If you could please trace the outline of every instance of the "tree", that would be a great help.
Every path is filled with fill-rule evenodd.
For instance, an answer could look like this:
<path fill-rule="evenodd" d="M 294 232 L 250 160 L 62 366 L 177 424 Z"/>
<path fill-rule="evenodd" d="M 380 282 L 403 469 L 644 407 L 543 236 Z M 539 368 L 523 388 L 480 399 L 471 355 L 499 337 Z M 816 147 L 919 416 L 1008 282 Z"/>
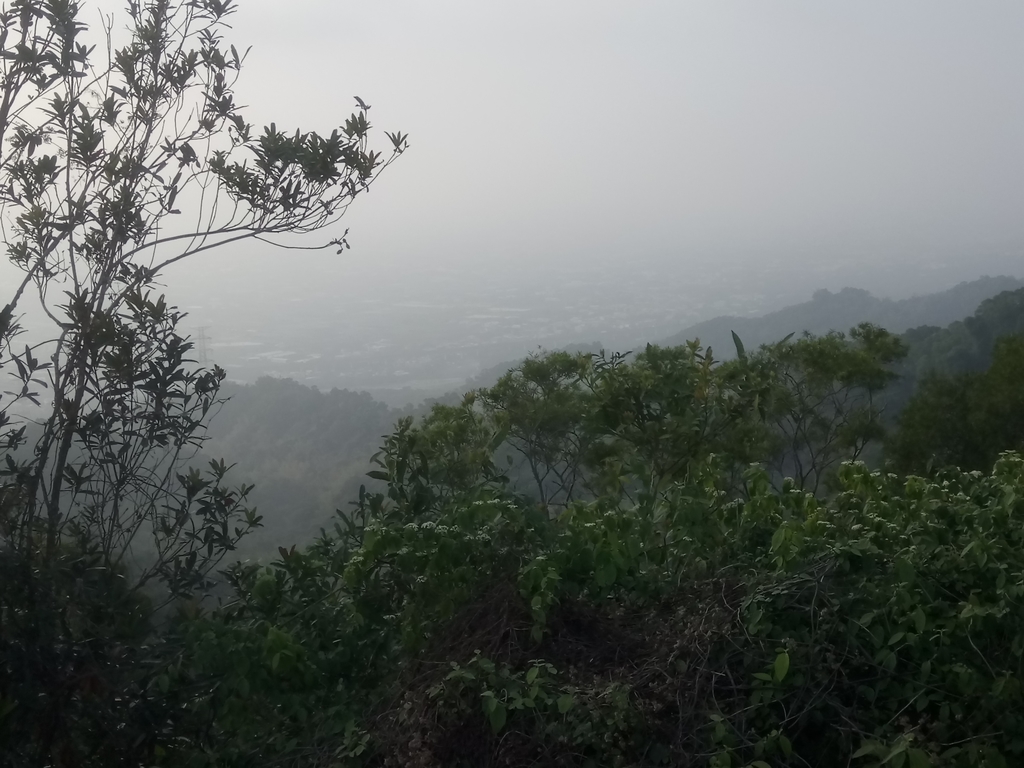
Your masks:
<path fill-rule="evenodd" d="M 767 382 L 738 367 L 721 365 L 695 341 L 680 347 L 665 348 L 649 345 L 637 355 L 549 353 L 531 356 L 512 368 L 491 387 L 472 392 L 460 406 L 437 406 L 416 428 L 406 425 L 389 439 L 381 455 L 388 471 L 381 476 L 404 488 L 413 480 L 436 484 L 436 496 L 450 496 L 490 486 L 528 497 L 551 513 L 560 513 L 577 501 L 641 493 L 651 501 L 674 485 L 690 482 L 692 473 L 712 458 L 734 470 L 760 458 L 762 431 L 756 404 L 765 397 Z M 394 474 L 402 451 L 416 457 L 404 463 L 424 469 Z"/>
<path fill-rule="evenodd" d="M 592 371 L 592 355 L 553 352 L 531 356 L 502 376 L 494 386 L 479 391 L 479 399 L 488 415 L 495 421 L 511 449 L 525 465 L 533 482 L 540 505 L 567 504 L 579 495 L 584 483 L 583 464 L 594 438 L 592 431 L 587 429 L 587 417 L 593 405 L 592 393 L 586 385 Z"/>
<path fill-rule="evenodd" d="M 752 428 L 757 419 L 757 404 L 763 397 L 764 382 L 730 365 L 723 365 L 714 359 L 711 348 L 704 349 L 697 340 L 673 348 L 648 345 L 628 363 L 618 355 L 595 363 L 593 427 L 600 437 L 590 452 L 589 462 L 600 478 L 593 484 L 612 494 L 638 492 L 651 500 L 671 485 L 689 482 L 694 471 L 714 455 L 729 466 L 744 465 L 760 457 L 753 451 Z"/>
<path fill-rule="evenodd" d="M 1022 449 L 1024 441 L 1024 334 L 1001 337 L 995 341 L 991 365 L 986 371 L 961 373 L 952 376 L 934 373 L 924 380 L 899 417 L 899 425 L 888 445 L 888 456 L 899 471 L 928 475 L 937 470 L 953 466 L 972 471 L 989 471 L 1003 451 Z"/>
<path fill-rule="evenodd" d="M 111 691 L 125 681 L 113 682 L 117 621 L 71 621 L 76 610 L 86 615 L 114 593 L 139 606 L 155 594 L 178 599 L 205 585 L 213 567 L 260 518 L 245 503 L 247 489 L 228 487 L 224 462 L 213 462 L 205 473 L 183 467 L 203 440 L 202 422 L 216 403 L 224 371 L 199 369 L 190 358 L 191 342 L 178 331 L 182 315 L 154 289 L 160 272 L 170 264 L 232 242 L 257 241 L 293 248 L 348 247 L 344 235 L 313 245 L 292 240 L 334 225 L 352 202 L 407 145 L 403 134 L 389 134 L 390 156 L 369 149 L 370 124 L 365 103 L 330 135 L 268 127 L 259 134 L 245 121 L 232 92 L 245 57 L 221 37 L 235 8 L 232 0 L 134 0 L 127 5 L 127 38 L 119 44 L 112 19 L 105 24 L 105 46 L 90 35 L 82 6 L 73 0 L 15 0 L 0 11 L 0 210 L 7 256 L 21 277 L 0 300 L 0 369 L 12 383 L 0 398 L 0 546 L 4 579 L 0 600 L 0 711 L 17 702 L 0 726 L 18 764 L 112 764 L 114 754 L 144 756 L 160 736 L 152 722 L 108 730 L 120 735 L 103 743 L 89 740 L 125 716 Z M 38 312 L 50 329 L 23 327 L 27 312 Z M 145 699 L 145 686 L 134 678 L 130 690 Z M 120 585 L 88 590 L 97 579 Z"/>
<path fill-rule="evenodd" d="M 890 367 L 906 355 L 906 348 L 899 338 L 878 327 L 865 323 L 851 330 L 849 335 L 834 331 L 822 336 L 806 335 L 792 342 L 788 337 L 777 344 L 763 346 L 755 355 L 747 356 L 738 343 L 740 357 L 736 365 L 772 382 L 766 400 L 760 406 L 771 430 L 762 454 L 778 479 L 791 478 L 799 488 L 817 492 L 841 461 L 859 459 L 869 444 L 884 436 L 881 405 L 877 400 L 878 394 L 896 378 Z"/>

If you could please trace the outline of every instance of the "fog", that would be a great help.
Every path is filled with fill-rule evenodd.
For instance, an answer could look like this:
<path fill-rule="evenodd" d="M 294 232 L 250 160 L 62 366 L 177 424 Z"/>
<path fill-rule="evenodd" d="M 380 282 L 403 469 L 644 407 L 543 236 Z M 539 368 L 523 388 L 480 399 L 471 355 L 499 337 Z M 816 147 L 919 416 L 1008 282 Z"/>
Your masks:
<path fill-rule="evenodd" d="M 735 2 L 458 1 L 353 3 L 322 0 L 245 0 L 234 19 L 233 44 L 251 50 L 237 91 L 251 123 L 330 131 L 352 111 L 356 94 L 372 105 L 369 117 L 378 129 L 409 132 L 411 147 L 349 211 L 351 250 L 342 255 L 282 253 L 260 244 L 219 252 L 171 268 L 165 280 L 170 297 L 189 310 L 192 328 L 205 328 L 212 358 L 225 360 L 231 375 L 244 380 L 268 371 L 331 386 L 438 388 L 537 346 L 596 341 L 622 346 L 660 338 L 716 313 L 754 314 L 807 298 L 814 289 L 854 286 L 895 298 L 937 290 L 986 274 L 1024 275 L 1024 6 L 1018 2 Z M 329 377 L 311 363 L 334 358 Z"/>
<path fill-rule="evenodd" d="M 413 150 L 352 213 L 358 257 L 396 264 L 441 259 L 460 262 L 525 256 L 586 261 L 655 253 L 684 260 L 712 249 L 730 258 L 754 260 L 766 253 L 791 256 L 798 267 L 820 258 L 900 255 L 916 263 L 1020 247 L 1024 234 L 1020 213 L 1024 199 L 1024 10 L 1019 3 L 776 3 L 440 2 L 424 3 L 250 2 L 236 15 L 237 40 L 254 45 L 240 91 L 254 122 L 331 126 L 351 110 L 353 93 L 365 98 L 378 127 L 411 132 Z"/>

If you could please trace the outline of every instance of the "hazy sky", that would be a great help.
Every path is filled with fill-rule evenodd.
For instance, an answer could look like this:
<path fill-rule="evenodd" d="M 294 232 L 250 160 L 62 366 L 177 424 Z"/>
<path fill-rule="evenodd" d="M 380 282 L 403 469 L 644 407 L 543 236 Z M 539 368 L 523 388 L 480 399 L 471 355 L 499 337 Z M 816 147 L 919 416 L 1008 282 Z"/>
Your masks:
<path fill-rule="evenodd" d="M 377 2 L 243 0 L 235 24 L 238 41 L 254 46 L 240 92 L 253 121 L 331 127 L 349 111 L 355 93 L 373 105 L 370 115 L 379 127 L 410 132 L 412 149 L 352 211 L 354 257 L 393 262 L 447 259 L 614 257 L 660 253 L 682 261 L 713 253 L 730 260 L 785 255 L 796 268 L 807 260 L 864 256 L 920 262 L 975 258 L 989 252 L 1024 253 L 1024 2 L 1002 2 L 601 2 L 596 0 Z"/>
<path fill-rule="evenodd" d="M 256 287 L 345 279 L 353 264 L 389 277 L 405 266 L 470 263 L 484 268 L 644 259 L 698 269 L 709 262 L 736 266 L 770 263 L 795 272 L 814 264 L 846 265 L 864 263 L 866 287 L 885 288 L 872 269 L 943 268 L 960 279 L 1024 258 L 1024 8 L 1020 1 L 721 2 L 562 0 L 363 0 L 240 0 L 230 41 L 252 49 L 238 92 L 252 123 L 330 131 L 352 111 L 354 94 L 369 102 L 375 126 L 411 134 L 411 149 L 350 212 L 352 250 L 343 259 L 271 254 L 259 245 L 172 273 L 172 286 L 236 275 Z"/>

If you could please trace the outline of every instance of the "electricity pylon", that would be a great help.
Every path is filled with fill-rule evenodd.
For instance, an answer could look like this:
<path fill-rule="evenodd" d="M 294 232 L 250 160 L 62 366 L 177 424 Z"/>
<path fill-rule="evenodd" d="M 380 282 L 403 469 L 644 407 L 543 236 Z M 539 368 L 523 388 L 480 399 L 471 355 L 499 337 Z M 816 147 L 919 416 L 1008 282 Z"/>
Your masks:
<path fill-rule="evenodd" d="M 197 357 L 197 362 L 201 365 L 206 366 L 209 362 L 209 358 L 208 347 L 210 339 L 207 333 L 208 326 L 203 326 L 198 328 L 195 338 L 195 349 Z"/>

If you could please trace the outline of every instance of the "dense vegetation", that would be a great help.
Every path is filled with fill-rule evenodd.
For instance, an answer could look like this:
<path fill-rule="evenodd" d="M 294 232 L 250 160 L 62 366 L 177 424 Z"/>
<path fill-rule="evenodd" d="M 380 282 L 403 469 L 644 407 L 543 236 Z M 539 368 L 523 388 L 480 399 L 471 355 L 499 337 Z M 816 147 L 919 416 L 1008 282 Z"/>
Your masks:
<path fill-rule="evenodd" d="M 1024 745 L 1024 712 L 1020 684 L 1024 629 L 1021 623 L 1024 461 L 1009 453 L 983 474 L 946 469 L 931 479 L 871 471 L 858 462 L 819 464 L 830 491 L 816 495 L 749 461 L 755 456 L 785 461 L 793 423 L 819 424 L 797 448 L 802 456 L 854 455 L 879 426 L 867 395 L 901 347 L 888 334 L 866 326 L 852 335 L 790 341 L 717 365 L 697 347 L 649 348 L 631 361 L 561 353 L 530 359 L 458 406 L 438 406 L 420 423 L 402 420 L 377 457 L 381 493 L 363 493 L 353 512 L 306 551 L 283 550 L 275 563 L 232 568 L 233 601 L 220 610 L 178 624 L 184 655 L 164 672 L 166 689 L 189 691 L 188 716 L 207 729 L 165 752 L 170 764 L 478 765 L 1006 765 L 1019 763 Z M 839 420 L 835 403 L 796 396 L 829 370 L 839 372 L 827 382 L 856 416 Z M 853 424 L 857 439 L 834 439 Z"/>
<path fill-rule="evenodd" d="M 322 235 L 319 243 L 293 239 L 335 226 L 353 201 L 407 145 L 403 134 L 388 134 L 389 153 L 373 150 L 365 103 L 328 133 L 280 131 L 274 122 L 259 132 L 246 122 L 233 93 L 245 56 L 225 40 L 234 0 L 146 0 L 130 3 L 117 22 L 67 0 L 15 0 L 0 7 L 0 230 L 9 269 L 0 304 L 0 757 L 9 766 L 150 764 L 177 710 L 173 699 L 152 694 L 146 677 L 174 652 L 158 626 L 180 602 L 195 599 L 209 588 L 221 561 L 260 520 L 246 500 L 250 488 L 231 484 L 224 462 L 188 467 L 203 441 L 204 422 L 219 403 L 223 369 L 201 370 L 191 358 L 191 344 L 180 332 L 181 313 L 158 292 L 159 276 L 167 266 L 224 245 L 243 241 L 316 248 L 346 249 L 345 235 Z M 89 30 L 86 18 L 102 22 L 98 33 Z"/>
<path fill-rule="evenodd" d="M 900 415 L 900 428 L 890 441 L 890 451 L 895 464 L 901 470 L 928 474 L 936 467 L 957 466 L 967 470 L 988 471 L 1002 448 L 1024 448 L 1024 334 L 998 338 L 994 345 L 992 364 L 987 370 L 945 375 L 934 371 L 928 375 Z"/>
<path fill-rule="evenodd" d="M 132 684 L 131 710 L 142 719 L 120 725 L 143 742 L 145 759 L 162 765 L 831 765 L 838 759 L 864 765 L 1011 765 L 1019 761 L 1024 742 L 1020 679 L 1024 461 L 1008 453 L 980 474 L 945 468 L 929 479 L 870 470 L 853 459 L 881 437 L 882 415 L 874 402 L 906 350 L 898 339 L 870 325 L 851 333 L 787 340 L 719 364 L 698 347 L 648 348 L 632 358 L 556 353 L 532 357 L 456 405 L 439 404 L 424 418 L 403 417 L 376 457 L 379 492 L 363 492 L 330 532 L 304 550 L 282 548 L 272 563 L 232 565 L 227 574 L 232 595 L 218 609 L 203 611 L 190 601 L 155 636 L 145 607 L 107 586 L 92 599 L 109 610 L 92 620 L 93 644 L 139 649 L 146 663 L 119 656 L 117 673 Z M 94 745 L 105 724 L 87 716 L 110 691 L 98 685 L 73 691 L 79 718 L 67 738 L 109 761 Z M 2 725 L 22 725 L 15 696 Z M 785 480 L 786 467 L 814 468 Z M 113 672 L 103 667 L 89 673 L 107 681 Z M 998 346 L 1019 352 L 1021 344 L 1011 338 Z"/>
<path fill-rule="evenodd" d="M 983 301 L 971 315 L 952 323 L 944 328 L 928 325 L 912 328 L 904 333 L 903 338 L 909 349 L 909 354 L 898 370 L 901 380 L 898 384 L 899 391 L 908 395 L 929 374 L 951 375 L 982 372 L 992 364 L 998 338 L 1024 333 L 1024 288 L 1001 292 Z"/>
<path fill-rule="evenodd" d="M 336 221 L 388 161 L 370 148 L 366 104 L 329 136 L 267 128 L 255 138 L 231 96 L 242 58 L 221 40 L 233 4 L 219 0 L 131 3 L 126 44 L 98 63 L 74 3 L 23 0 L 0 12 L 0 178 L 5 247 L 23 277 L 0 312 L 0 365 L 8 384 L 0 412 L 0 766 L 87 766 L 659 766 L 1009 766 L 1024 763 L 1024 490 L 1021 295 L 1005 292 L 947 331 L 919 327 L 902 338 L 870 323 L 756 344 L 731 333 L 733 359 L 722 362 L 697 340 L 624 354 L 566 352 L 533 355 L 467 395 L 400 418 L 370 460 L 375 467 L 331 526 L 307 547 L 281 546 L 262 562 L 223 563 L 263 521 L 220 458 L 196 469 L 209 417 L 223 404 L 223 370 L 197 368 L 177 310 L 153 290 L 161 267 L 226 242 L 313 233 Z M 366 396 L 267 381 L 234 393 L 260 420 L 224 418 L 220 439 L 250 460 L 248 472 L 303 510 L 336 503 L 353 481 L 333 461 L 356 451 L 394 416 Z M 52 325 L 51 339 L 19 345 L 28 296 Z M 199 231 L 172 235 L 161 224 L 189 203 Z M 918 390 L 892 395 L 901 372 L 934 370 Z M 395 157 L 406 148 L 403 135 L 389 134 Z M 907 401 L 894 430 L 890 408 Z"/>
<path fill-rule="evenodd" d="M 182 627 L 191 655 L 168 671 L 168 687 L 191 690 L 208 681 L 191 706 L 208 729 L 201 747 L 189 740 L 172 758 L 194 764 L 246 764 L 281 761 L 297 765 L 836 765 L 1005 765 L 1018 763 L 1022 746 L 1021 657 L 1021 459 L 1007 455 L 988 477 L 949 472 L 938 482 L 899 479 L 849 464 L 839 475 L 837 493 L 826 503 L 791 487 L 777 493 L 758 469 L 747 473 L 745 498 L 728 499 L 712 461 L 702 471 L 635 506 L 605 498 L 573 505 L 556 519 L 477 484 L 442 491 L 396 456 L 395 470 L 410 472 L 390 487 L 388 500 L 367 498 L 368 523 L 351 537 L 340 531 L 302 553 L 288 552 L 268 568 L 236 569 L 237 600 L 228 608 Z"/>
<path fill-rule="evenodd" d="M 279 545 L 308 544 L 322 527 L 329 526 L 333 510 L 346 508 L 365 481 L 365 473 L 372 468 L 369 459 L 397 419 L 405 415 L 424 416 L 435 402 L 456 406 L 467 391 L 494 386 L 506 371 L 520 364 L 515 360 L 482 373 L 459 391 L 412 409 L 389 409 L 365 394 L 338 390 L 320 392 L 292 381 L 264 378 L 250 385 L 225 384 L 222 390 L 231 400 L 212 418 L 204 453 L 210 458 L 226 456 L 236 462 L 238 480 L 255 485 L 249 498 L 263 515 L 263 527 L 239 544 L 244 555 L 272 555 Z M 887 368 L 897 377 L 890 377 L 876 404 L 885 425 L 892 430 L 901 411 L 930 374 L 953 375 L 987 370 L 998 337 L 1024 332 L 1024 290 L 1018 289 L 984 299 L 974 313 L 943 328 L 921 325 L 900 336 L 908 355 Z M 1001 280 L 985 279 L 939 294 L 914 300 L 936 317 L 958 311 L 966 292 L 971 298 L 1001 285 Z M 938 429 L 946 428 L 952 436 L 962 430 L 949 419 L 956 409 L 918 406 L 916 410 Z M 819 296 L 820 326 L 837 305 Z M 865 458 L 878 467 L 881 457 L 878 442 L 868 445 Z M 727 334 L 728 348 L 715 347 L 715 356 L 735 356 L 732 334 Z M 993 442 L 987 467 L 1000 448 L 1011 445 L 1004 436 Z M 566 351 L 596 353 L 600 344 L 573 346 Z M 900 459 L 903 470 L 923 471 L 927 460 L 913 466 Z M 944 420 L 930 419 L 930 415 L 942 413 Z M 905 319 L 918 314 L 906 312 Z"/>

